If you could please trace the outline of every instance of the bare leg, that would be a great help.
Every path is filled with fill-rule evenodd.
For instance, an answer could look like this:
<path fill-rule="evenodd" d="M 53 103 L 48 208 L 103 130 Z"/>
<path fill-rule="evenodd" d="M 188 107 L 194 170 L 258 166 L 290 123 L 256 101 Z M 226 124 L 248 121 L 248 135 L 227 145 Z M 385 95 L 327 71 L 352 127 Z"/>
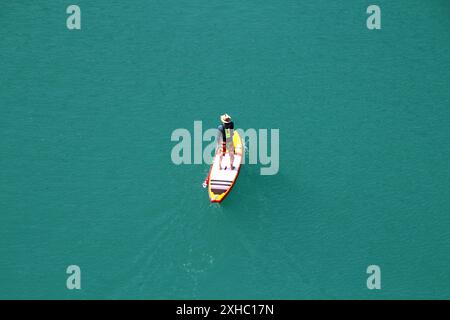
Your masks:
<path fill-rule="evenodd" d="M 229 151 L 230 163 L 230 169 L 233 170 L 234 170 L 234 165 L 233 167 L 234 159 L 234 146 L 232 142 L 228 147 L 229 147 Z"/>
<path fill-rule="evenodd" d="M 223 155 L 224 157 L 226 150 L 226 146 L 224 142 L 221 146 L 220 151 L 219 149 L 220 154 L 219 165 L 219 169 L 222 170 L 222 163 Z"/>

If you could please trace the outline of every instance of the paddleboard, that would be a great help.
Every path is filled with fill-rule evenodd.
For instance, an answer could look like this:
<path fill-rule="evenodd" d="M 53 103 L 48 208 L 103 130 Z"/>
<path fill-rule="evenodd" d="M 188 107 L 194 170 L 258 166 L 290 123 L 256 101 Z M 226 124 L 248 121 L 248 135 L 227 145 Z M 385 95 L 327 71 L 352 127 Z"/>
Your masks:
<path fill-rule="evenodd" d="M 220 147 L 218 148 L 211 167 L 207 180 L 208 192 L 210 201 L 220 203 L 228 194 L 231 190 L 237 179 L 242 161 L 243 146 L 241 138 L 237 131 L 234 129 L 233 142 L 235 150 L 233 165 L 235 169 L 231 170 L 230 161 L 228 150 L 222 160 L 222 169 L 219 168 L 220 155 L 222 151 Z"/>

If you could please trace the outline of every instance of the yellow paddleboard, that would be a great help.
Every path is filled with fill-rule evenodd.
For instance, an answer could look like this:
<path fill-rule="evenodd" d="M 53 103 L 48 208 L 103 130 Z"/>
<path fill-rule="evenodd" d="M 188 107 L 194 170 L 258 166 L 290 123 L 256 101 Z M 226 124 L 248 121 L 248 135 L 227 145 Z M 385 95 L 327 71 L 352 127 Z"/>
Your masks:
<path fill-rule="evenodd" d="M 235 150 L 233 163 L 234 169 L 230 170 L 230 158 L 228 153 L 228 149 L 222 160 L 222 171 L 219 166 L 220 156 L 222 151 L 220 147 L 216 153 L 209 173 L 208 192 L 211 202 L 221 202 L 231 190 L 237 179 L 242 161 L 243 147 L 241 138 L 237 131 L 234 129 L 233 142 Z"/>

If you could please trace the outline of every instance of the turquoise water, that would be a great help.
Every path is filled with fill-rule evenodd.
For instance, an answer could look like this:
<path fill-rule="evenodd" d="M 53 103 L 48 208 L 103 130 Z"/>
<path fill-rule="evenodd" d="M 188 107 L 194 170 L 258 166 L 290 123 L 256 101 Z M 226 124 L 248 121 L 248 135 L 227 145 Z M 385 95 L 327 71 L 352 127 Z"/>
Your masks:
<path fill-rule="evenodd" d="M 450 216 L 450 124 L 450 29 L 448 1 L 377 1 L 382 10 L 382 30 L 370 31 L 365 26 L 367 1 L 242 1 L 122 1 L 76 1 L 82 12 L 82 30 L 66 30 L 66 3 L 49 1 L 3 3 L 0 15 L 0 298 L 116 299 L 120 298 L 173 299 L 222 298 L 285 299 L 338 298 L 376 299 L 381 298 L 450 298 Z M 171 160 L 171 132 L 181 127 L 193 132 L 193 121 L 202 120 L 204 129 L 218 126 L 218 116 L 225 112 L 233 116 L 237 128 L 280 129 L 280 170 L 276 176 L 260 176 L 260 165 L 244 165 L 232 193 L 221 205 L 211 204 L 201 184 L 209 170 L 208 164 L 175 166 Z M 381 266 L 383 289 L 371 291 L 366 288 L 366 267 L 373 264 Z M 82 290 L 66 290 L 66 267 L 75 263 L 82 269 Z"/>

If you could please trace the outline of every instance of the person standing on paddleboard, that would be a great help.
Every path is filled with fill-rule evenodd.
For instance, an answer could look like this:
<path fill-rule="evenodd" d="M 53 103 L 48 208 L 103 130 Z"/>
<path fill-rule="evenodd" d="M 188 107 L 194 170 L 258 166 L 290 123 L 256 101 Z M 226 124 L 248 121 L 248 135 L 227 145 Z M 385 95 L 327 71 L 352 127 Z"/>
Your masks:
<path fill-rule="evenodd" d="M 225 156 L 227 149 L 230 157 L 230 169 L 234 171 L 233 161 L 234 163 L 234 147 L 233 140 L 234 128 L 234 124 L 229 115 L 225 113 L 226 114 L 220 115 L 220 119 L 222 123 L 218 128 L 219 132 L 217 138 L 218 144 L 222 143 L 221 150 L 219 150 L 220 154 L 219 168 L 222 170 L 222 159 L 224 155 Z"/>

